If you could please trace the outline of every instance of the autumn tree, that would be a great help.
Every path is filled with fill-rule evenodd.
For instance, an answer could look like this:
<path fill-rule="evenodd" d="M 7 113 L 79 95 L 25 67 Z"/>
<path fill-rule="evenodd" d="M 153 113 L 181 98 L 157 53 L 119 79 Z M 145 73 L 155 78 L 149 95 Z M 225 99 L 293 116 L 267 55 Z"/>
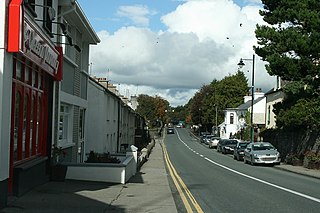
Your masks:
<path fill-rule="evenodd" d="M 269 25 L 257 25 L 256 36 L 259 44 L 255 47 L 255 51 L 264 61 L 268 62 L 266 68 L 269 74 L 279 76 L 284 80 L 289 82 L 284 89 L 286 97 L 283 102 L 276 105 L 277 123 L 277 127 L 290 127 L 297 128 L 304 126 L 318 128 L 320 123 L 320 100 L 319 96 L 320 88 L 320 68 L 319 63 L 320 51 L 320 15 L 319 10 L 320 6 L 320 2 L 316 0 L 261 0 L 265 7 L 260 12 L 264 20 Z"/>
<path fill-rule="evenodd" d="M 153 126 L 157 125 L 157 122 L 163 121 L 165 115 L 165 111 L 169 106 L 169 102 L 166 100 L 158 96 L 153 97 L 148 95 L 142 94 L 137 97 L 138 106 L 136 111 L 148 121 L 151 126 Z"/>

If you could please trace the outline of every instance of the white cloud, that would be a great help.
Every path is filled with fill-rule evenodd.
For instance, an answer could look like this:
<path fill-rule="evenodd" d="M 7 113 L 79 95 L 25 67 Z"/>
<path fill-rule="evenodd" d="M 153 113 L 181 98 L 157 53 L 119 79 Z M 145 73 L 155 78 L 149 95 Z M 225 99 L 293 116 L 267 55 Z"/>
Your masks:
<path fill-rule="evenodd" d="M 167 27 L 168 31 L 154 32 L 147 28 L 123 27 L 113 34 L 103 31 L 98 33 L 101 40 L 100 44 L 92 47 L 91 58 L 93 65 L 93 74 L 102 77 L 107 77 L 107 70 L 110 69 L 109 76 L 110 80 L 129 88 L 131 94 L 135 94 L 134 88 L 138 86 L 138 93 L 162 96 L 174 106 L 187 104 L 187 102 L 202 85 L 210 83 L 214 79 L 221 79 L 229 74 L 235 73 L 238 69 L 237 64 L 240 58 L 251 58 L 253 53 L 253 46 L 256 42 L 254 31 L 257 23 L 262 23 L 262 19 L 258 13 L 259 7 L 255 6 L 240 7 L 228 0 L 192 0 L 184 3 L 168 14 L 164 15 L 161 20 Z M 267 90 L 274 86 L 272 79 L 266 72 L 263 63 L 257 59 L 255 69 L 255 86 Z M 251 77 L 252 63 L 248 61 L 244 70 L 251 85 Z M 127 14 L 146 14 L 146 12 L 131 12 L 127 7 Z"/>
<path fill-rule="evenodd" d="M 150 11 L 148 7 L 144 5 L 135 5 L 133 6 L 121 6 L 118 8 L 117 15 L 121 17 L 126 17 L 132 20 L 133 24 L 140 26 L 146 27 L 149 26 L 149 17 L 150 15 L 154 15 L 155 13 L 154 11 Z"/>

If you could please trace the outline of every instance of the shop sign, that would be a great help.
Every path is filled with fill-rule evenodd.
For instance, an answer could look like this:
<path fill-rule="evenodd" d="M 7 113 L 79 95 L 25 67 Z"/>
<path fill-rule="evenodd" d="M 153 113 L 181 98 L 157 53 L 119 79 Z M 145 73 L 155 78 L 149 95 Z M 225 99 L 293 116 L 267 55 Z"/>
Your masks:
<path fill-rule="evenodd" d="M 31 60 L 36 63 L 49 73 L 53 75 L 56 75 L 59 67 L 59 52 L 48 43 L 44 38 L 38 31 L 35 26 L 34 26 L 25 19 L 24 25 L 23 48 L 22 50 L 23 54 Z"/>

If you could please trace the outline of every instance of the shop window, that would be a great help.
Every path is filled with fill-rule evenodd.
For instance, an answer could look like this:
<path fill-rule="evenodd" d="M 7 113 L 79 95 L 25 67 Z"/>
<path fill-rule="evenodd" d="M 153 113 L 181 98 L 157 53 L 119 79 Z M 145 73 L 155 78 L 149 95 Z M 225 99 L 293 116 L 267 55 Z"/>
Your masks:
<path fill-rule="evenodd" d="M 14 123 L 14 134 L 13 138 L 14 144 L 14 160 L 17 161 L 18 159 L 18 133 L 20 132 L 19 129 L 20 112 L 21 102 L 21 96 L 20 92 L 17 91 L 16 93 L 15 100 Z"/>
<path fill-rule="evenodd" d="M 41 81 L 40 83 L 43 84 L 42 88 L 39 87 L 39 74 L 44 80 L 46 75 L 43 70 L 36 70 L 39 69 L 31 64 L 33 63 L 25 59 L 20 59 L 14 56 L 13 65 L 14 69 L 13 78 L 14 101 L 12 104 L 12 132 L 11 137 L 12 147 L 11 152 L 13 159 L 15 165 L 23 162 L 26 160 L 31 159 L 39 155 L 44 155 L 46 151 L 41 148 L 45 147 L 46 139 L 46 123 L 43 122 L 47 120 L 44 112 L 47 112 L 45 103 L 47 98 L 48 91 L 47 81 Z"/>

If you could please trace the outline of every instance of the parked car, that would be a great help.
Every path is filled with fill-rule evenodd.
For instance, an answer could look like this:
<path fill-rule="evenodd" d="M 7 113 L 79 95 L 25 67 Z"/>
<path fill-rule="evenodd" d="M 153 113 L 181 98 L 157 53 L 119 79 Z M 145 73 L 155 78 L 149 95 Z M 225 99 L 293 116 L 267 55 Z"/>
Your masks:
<path fill-rule="evenodd" d="M 215 137 L 212 135 L 206 135 L 204 141 L 205 144 L 208 145 L 209 145 L 209 143 L 212 137 Z"/>
<path fill-rule="evenodd" d="M 244 162 L 247 163 L 251 162 L 251 165 L 260 164 L 269 164 L 271 165 L 280 164 L 281 158 L 280 159 L 280 154 L 277 150 L 271 143 L 267 142 L 254 142 L 256 143 L 252 143 L 248 144 L 248 145 L 244 151 Z"/>
<path fill-rule="evenodd" d="M 246 141 L 239 141 L 234 149 L 233 155 L 234 157 L 234 159 L 239 160 L 237 161 L 243 160 L 244 152 L 245 149 L 250 142 Z"/>
<path fill-rule="evenodd" d="M 206 137 L 207 135 L 211 135 L 210 134 L 209 132 L 201 132 L 200 135 L 200 141 L 201 143 L 205 143 Z"/>
<path fill-rule="evenodd" d="M 222 153 L 225 154 L 229 153 L 232 154 L 234 150 L 234 148 L 238 142 L 238 140 L 234 139 L 222 139 L 218 142 L 217 147 L 217 151 Z"/>
<path fill-rule="evenodd" d="M 216 136 L 212 137 L 211 138 L 209 142 L 209 148 L 211 149 L 212 148 L 216 148 L 218 143 L 220 139 L 219 137 L 214 137 Z"/>
<path fill-rule="evenodd" d="M 170 127 L 168 127 L 167 130 L 167 134 L 174 134 L 174 128 Z"/>

